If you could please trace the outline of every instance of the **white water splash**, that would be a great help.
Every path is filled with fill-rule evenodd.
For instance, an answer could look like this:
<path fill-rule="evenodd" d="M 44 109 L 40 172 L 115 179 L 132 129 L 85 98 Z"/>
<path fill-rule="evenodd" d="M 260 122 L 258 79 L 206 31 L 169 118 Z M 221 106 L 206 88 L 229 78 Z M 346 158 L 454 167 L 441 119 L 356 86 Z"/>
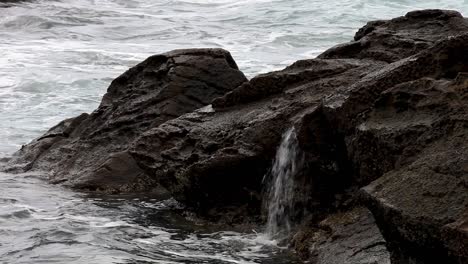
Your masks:
<path fill-rule="evenodd" d="M 266 234 L 272 238 L 279 238 L 289 233 L 291 229 L 291 216 L 293 215 L 294 203 L 294 177 L 300 169 L 303 163 L 302 155 L 298 144 L 296 132 L 294 128 L 291 128 L 284 134 L 280 145 L 277 151 L 274 163 L 270 175 L 267 190 L 267 200 L 268 216 L 266 230 Z"/>

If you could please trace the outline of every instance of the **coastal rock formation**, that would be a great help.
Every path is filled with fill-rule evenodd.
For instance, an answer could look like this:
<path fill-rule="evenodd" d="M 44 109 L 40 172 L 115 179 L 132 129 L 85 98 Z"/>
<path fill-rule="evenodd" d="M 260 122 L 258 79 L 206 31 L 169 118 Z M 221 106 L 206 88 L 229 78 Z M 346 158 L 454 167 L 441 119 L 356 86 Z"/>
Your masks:
<path fill-rule="evenodd" d="M 151 57 L 113 81 L 97 110 L 62 122 L 15 154 L 3 169 L 11 171 L 43 170 L 48 172 L 52 183 L 63 183 L 74 188 L 108 192 L 137 192 L 163 189 L 206 219 L 231 224 L 261 220 L 263 182 L 284 132 L 294 125 L 305 164 L 294 177 L 293 220 L 300 224 L 292 236 L 292 244 L 302 256 L 316 263 L 468 263 L 468 21 L 455 11 L 437 10 L 421 10 L 391 20 L 370 22 L 358 31 L 353 41 L 329 49 L 315 59 L 299 61 L 283 70 L 260 75 L 248 81 L 238 69 L 228 52 L 219 49 L 181 50 Z"/>
<path fill-rule="evenodd" d="M 395 263 L 404 263 L 409 260 L 413 263 L 466 263 L 468 259 L 468 234 L 467 230 L 468 190 L 468 109 L 467 105 L 468 93 L 468 78 L 462 74 L 453 80 L 438 80 L 427 78 L 399 85 L 383 93 L 366 120 L 360 125 L 361 133 L 374 138 L 373 143 L 394 154 L 391 159 L 385 158 L 387 164 L 394 168 L 363 189 L 368 206 L 374 214 L 387 239 L 389 248 L 392 250 Z M 374 156 L 372 162 L 368 156 L 365 163 L 366 170 L 380 162 Z"/>
<path fill-rule="evenodd" d="M 467 30 L 466 21 L 461 14 L 455 11 L 441 10 L 422 10 L 408 13 L 404 16 L 389 20 L 382 20 L 369 22 L 355 34 L 354 41 L 336 46 L 319 55 L 319 58 L 353 58 L 379 60 L 391 63 L 406 58 L 430 47 L 436 42 L 449 36 L 453 36 Z"/>
<path fill-rule="evenodd" d="M 357 73 L 379 67 L 380 63 L 371 63 L 348 60 L 327 61 L 321 60 L 301 61 L 284 70 L 260 76 L 250 80 L 250 86 L 269 88 L 271 83 L 289 82 L 290 89 L 276 98 L 266 96 L 263 98 L 242 106 L 219 110 L 219 106 L 213 110 L 208 107 L 167 122 L 159 127 L 145 132 L 136 142 L 130 153 L 148 173 L 156 176 L 167 189 L 181 201 L 196 208 L 201 214 L 215 208 L 248 205 L 256 213 L 260 204 L 263 177 L 269 168 L 282 135 L 294 122 L 319 110 L 322 98 L 332 93 L 340 87 L 349 85 L 357 80 Z M 314 78 L 325 69 L 336 72 L 329 78 Z M 242 90 L 245 84 L 237 88 Z M 295 84 L 292 79 L 299 80 Z M 307 79 L 305 86 L 303 79 Z"/>
<path fill-rule="evenodd" d="M 152 56 L 115 79 L 109 87 L 99 107 L 92 114 L 85 114 L 64 121 L 52 128 L 45 134 L 22 148 L 10 161 L 9 171 L 43 170 L 49 172 L 49 180 L 54 183 L 64 183 L 72 187 L 106 191 L 106 192 L 147 190 L 154 180 L 148 177 L 140 168 L 134 159 L 126 153 L 135 139 L 146 131 L 180 115 L 194 110 L 210 103 L 212 99 L 225 93 L 247 81 L 243 73 L 239 71 L 229 52 L 218 49 L 194 49 L 192 50 L 178 50 L 163 54 Z"/>

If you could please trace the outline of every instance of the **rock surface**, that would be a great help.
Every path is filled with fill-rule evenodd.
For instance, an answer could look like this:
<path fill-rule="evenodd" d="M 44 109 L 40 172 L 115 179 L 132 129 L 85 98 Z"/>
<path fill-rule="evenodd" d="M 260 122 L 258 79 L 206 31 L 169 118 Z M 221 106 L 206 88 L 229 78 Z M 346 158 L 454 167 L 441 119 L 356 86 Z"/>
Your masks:
<path fill-rule="evenodd" d="M 455 11 L 437 10 L 421 10 L 391 20 L 370 22 L 357 32 L 354 41 L 331 48 L 315 59 L 299 61 L 281 71 L 263 74 L 247 81 L 227 51 L 210 49 L 176 51 L 151 57 L 113 81 L 99 108 L 92 113 L 64 121 L 16 153 L 4 169 L 9 171 L 42 170 L 50 172 L 50 180 L 77 188 L 113 192 L 124 191 L 135 192 L 162 188 L 207 219 L 232 224 L 252 220 L 261 222 L 262 180 L 268 173 L 282 134 L 292 126 L 296 128 L 299 144 L 304 154 L 305 166 L 295 175 L 294 220 L 300 224 L 292 241 L 297 251 L 315 263 L 394 263 L 468 263 L 468 59 L 468 21 Z"/>
<path fill-rule="evenodd" d="M 299 62 L 283 71 L 267 74 L 253 79 L 249 83 L 255 83 L 256 87 L 270 87 L 270 83 L 281 82 L 288 78 L 299 80 L 297 84 L 288 81 L 292 88 L 274 98 L 264 95 L 265 98 L 237 107 L 214 111 L 208 108 L 181 116 L 143 134 L 136 142 L 130 153 L 148 173 L 156 176 L 179 200 L 197 208 L 199 212 L 206 212 L 213 208 L 248 204 L 256 213 L 260 204 L 262 179 L 269 168 L 282 134 L 286 130 L 295 122 L 308 114 L 319 111 L 322 97 L 332 93 L 339 87 L 349 85 L 356 81 L 356 72 L 378 68 L 380 63 L 371 63 L 348 60 L 325 61 L 320 59 Z M 316 76 L 316 72 L 321 72 L 325 67 L 337 72 L 329 78 L 310 78 L 305 86 L 301 80 L 310 76 Z M 243 89 L 243 85 L 237 89 Z"/>
<path fill-rule="evenodd" d="M 424 79 L 400 85 L 383 93 L 375 108 L 360 128 L 377 139 L 377 144 L 396 154 L 388 164 L 395 168 L 364 188 L 364 193 L 368 201 L 369 207 L 374 213 L 385 235 L 394 254 L 395 263 L 464 263 L 468 262 L 466 216 L 468 201 L 468 108 L 466 103 L 468 98 L 468 86 L 461 75 L 454 80 L 444 80 Z M 378 119 L 379 123 L 374 122 Z"/>
<path fill-rule="evenodd" d="M 330 215 L 326 218 L 318 223 L 316 227 L 306 227 L 301 229 L 293 238 L 293 243 L 299 251 L 303 258 L 310 259 L 312 263 L 323 264 L 348 263 L 373 264 L 375 263 L 384 264 L 390 264 L 390 257 L 386 247 L 386 243 L 375 223 L 373 216 L 367 209 L 361 207 L 357 207 L 347 211 L 335 213 Z"/>

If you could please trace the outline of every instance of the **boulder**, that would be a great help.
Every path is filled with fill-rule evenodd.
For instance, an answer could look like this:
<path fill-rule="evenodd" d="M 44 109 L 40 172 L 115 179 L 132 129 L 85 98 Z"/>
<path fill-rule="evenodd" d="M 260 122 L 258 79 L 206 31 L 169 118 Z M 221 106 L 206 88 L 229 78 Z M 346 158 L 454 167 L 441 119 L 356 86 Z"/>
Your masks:
<path fill-rule="evenodd" d="M 44 135 L 25 146 L 13 156 L 6 167 L 7 171 L 19 171 L 40 170 L 48 172 L 49 180 L 53 183 L 63 183 L 72 187 L 111 192 L 148 190 L 157 185 L 138 165 L 131 155 L 126 153 L 132 143 L 146 131 L 178 116 L 209 104 L 213 98 L 222 95 L 247 81 L 228 52 L 220 49 L 193 49 L 189 50 L 178 50 L 150 57 L 112 81 L 98 108 L 92 114 L 84 114 L 64 121 L 52 128 Z"/>

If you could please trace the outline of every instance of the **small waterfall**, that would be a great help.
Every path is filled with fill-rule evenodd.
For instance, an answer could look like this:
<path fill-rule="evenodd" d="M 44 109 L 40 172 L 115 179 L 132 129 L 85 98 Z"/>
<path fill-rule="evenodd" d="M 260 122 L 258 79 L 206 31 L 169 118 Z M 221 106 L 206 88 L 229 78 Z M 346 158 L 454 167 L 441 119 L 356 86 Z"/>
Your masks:
<path fill-rule="evenodd" d="M 291 128 L 283 135 L 281 143 L 277 150 L 276 155 L 270 174 L 265 176 L 267 194 L 265 204 L 268 211 L 268 216 L 266 230 L 266 234 L 272 238 L 279 238 L 288 234 L 291 229 L 291 223 L 290 218 L 293 214 L 294 190 L 294 177 L 302 166 L 303 160 L 299 146 L 295 129 Z"/>

